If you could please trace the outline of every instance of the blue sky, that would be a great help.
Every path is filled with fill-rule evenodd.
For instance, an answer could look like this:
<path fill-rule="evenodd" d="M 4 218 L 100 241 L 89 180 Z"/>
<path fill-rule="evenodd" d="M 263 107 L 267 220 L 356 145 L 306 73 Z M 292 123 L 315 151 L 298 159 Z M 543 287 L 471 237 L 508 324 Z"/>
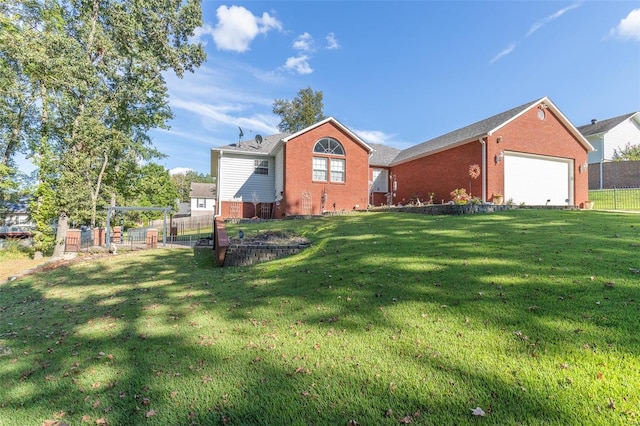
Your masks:
<path fill-rule="evenodd" d="M 324 93 L 324 114 L 338 119 L 366 141 L 405 148 L 547 95 L 576 126 L 588 123 L 592 118 L 603 119 L 640 110 L 640 1 L 260 1 L 231 3 L 203 0 L 203 25 L 196 38 L 205 44 L 208 59 L 196 72 L 181 79 L 167 75 L 172 110 L 175 116 L 168 131 L 152 131 L 155 147 L 169 156 L 159 162 L 169 169 L 188 168 L 208 174 L 210 148 L 237 142 L 240 126 L 246 139 L 277 132 L 278 117 L 271 112 L 274 99 L 293 99 L 299 90 L 308 87 Z"/>

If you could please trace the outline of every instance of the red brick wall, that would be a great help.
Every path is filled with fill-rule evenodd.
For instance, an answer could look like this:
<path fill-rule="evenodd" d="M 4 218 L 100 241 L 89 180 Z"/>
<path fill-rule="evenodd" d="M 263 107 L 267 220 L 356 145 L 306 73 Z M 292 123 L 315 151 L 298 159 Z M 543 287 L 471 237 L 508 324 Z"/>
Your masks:
<path fill-rule="evenodd" d="M 302 195 L 304 191 L 310 191 L 312 202 L 312 214 L 322 214 L 321 202 L 323 191 L 327 192 L 327 201 L 324 207 L 325 211 L 333 211 L 335 206 L 336 211 L 351 210 L 356 207 L 365 208 L 368 203 L 368 151 L 339 128 L 332 123 L 328 122 L 299 136 L 285 144 L 284 197 L 280 204 L 279 214 L 294 215 L 303 214 L 302 205 Z M 317 141 L 325 137 L 332 137 L 341 143 L 345 152 L 345 156 L 332 156 L 336 158 L 344 158 L 346 162 L 345 183 L 323 182 L 313 182 L 312 177 L 312 160 L 314 156 L 313 149 Z M 316 156 L 333 157 L 325 154 L 314 154 Z"/>
<path fill-rule="evenodd" d="M 538 108 L 533 108 L 527 112 L 486 138 L 487 160 L 486 164 L 487 184 L 487 201 L 491 201 L 493 193 L 504 193 L 504 161 L 495 165 L 494 156 L 503 151 L 511 151 L 565 158 L 574 158 L 574 197 L 575 205 L 581 206 L 584 201 L 588 199 L 588 177 L 586 172 L 580 173 L 579 166 L 587 161 L 587 151 L 552 112 L 547 108 L 545 120 L 538 119 Z M 398 184 L 398 189 L 394 198 L 394 203 L 402 202 L 403 199 L 408 200 L 415 194 L 421 195 L 421 200 L 431 192 L 435 192 L 434 202 L 449 201 L 451 190 L 458 188 L 464 188 L 474 196 L 482 197 L 482 177 L 474 180 L 469 178 L 469 165 L 474 164 L 482 165 L 482 147 L 479 141 L 473 141 L 464 145 L 393 167 L 390 173 L 395 174 Z"/>
<path fill-rule="evenodd" d="M 469 175 L 469 165 L 474 164 L 481 165 L 481 144 L 476 141 L 470 143 L 393 167 L 391 171 L 397 182 L 397 190 L 395 191 L 394 204 L 405 203 L 417 194 L 422 202 L 429 199 L 429 193 L 434 192 L 434 203 L 447 202 L 451 199 L 450 192 L 457 188 L 464 188 L 474 196 L 480 197 L 482 192 L 481 178 L 471 179 Z"/>
<path fill-rule="evenodd" d="M 487 145 L 489 164 L 488 186 L 487 190 L 489 195 L 498 191 L 504 194 L 504 161 L 495 166 L 494 158 L 496 154 L 502 151 L 511 151 L 574 159 L 574 204 L 580 206 L 588 199 L 588 172 L 579 172 L 579 167 L 587 161 L 587 152 L 585 147 L 579 142 L 553 113 L 549 108 L 545 110 L 546 116 L 544 120 L 538 119 L 538 108 L 532 108 L 524 114 L 497 131 L 489 138 Z M 497 137 L 502 137 L 502 142 L 497 142 Z"/>

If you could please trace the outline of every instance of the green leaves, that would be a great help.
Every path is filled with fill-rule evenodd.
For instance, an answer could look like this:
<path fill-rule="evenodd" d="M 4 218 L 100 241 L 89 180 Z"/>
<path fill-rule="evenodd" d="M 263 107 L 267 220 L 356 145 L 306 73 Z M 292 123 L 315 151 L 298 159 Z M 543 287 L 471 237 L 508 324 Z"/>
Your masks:
<path fill-rule="evenodd" d="M 297 95 L 292 101 L 281 99 L 274 101 L 273 108 L 273 113 L 280 116 L 281 121 L 277 128 L 283 132 L 294 133 L 318 122 L 324 119 L 323 110 L 323 92 L 314 92 L 309 86 L 308 88 L 299 90 Z"/>

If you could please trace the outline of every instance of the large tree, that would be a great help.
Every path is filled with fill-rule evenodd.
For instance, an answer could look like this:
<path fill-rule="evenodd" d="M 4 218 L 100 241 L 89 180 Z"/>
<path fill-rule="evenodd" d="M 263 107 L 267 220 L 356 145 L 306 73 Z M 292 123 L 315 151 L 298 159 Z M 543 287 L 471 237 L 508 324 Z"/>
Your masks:
<path fill-rule="evenodd" d="M 88 221 L 95 224 L 98 205 L 114 202 L 136 171 L 136 165 L 159 156 L 146 132 L 151 129 L 165 126 L 171 115 L 163 72 L 173 70 L 179 77 L 204 62 L 203 47 L 188 41 L 202 21 L 199 0 L 18 0 L 9 5 L 0 6 L 0 82 L 9 81 L 0 108 L 10 112 L 10 117 L 0 122 L 0 131 L 12 137 L 3 149 L 9 156 L 21 149 L 31 152 L 39 172 L 38 200 L 32 207 L 43 233 L 57 216 L 58 244 L 63 241 L 67 219 L 71 217 L 76 222 Z"/>
<path fill-rule="evenodd" d="M 321 91 L 315 92 L 309 87 L 298 91 L 297 96 L 291 100 L 279 99 L 274 101 L 273 108 L 273 113 L 280 116 L 281 121 L 278 125 L 278 129 L 283 132 L 294 133 L 318 122 L 324 119 L 323 108 L 323 94 Z"/>

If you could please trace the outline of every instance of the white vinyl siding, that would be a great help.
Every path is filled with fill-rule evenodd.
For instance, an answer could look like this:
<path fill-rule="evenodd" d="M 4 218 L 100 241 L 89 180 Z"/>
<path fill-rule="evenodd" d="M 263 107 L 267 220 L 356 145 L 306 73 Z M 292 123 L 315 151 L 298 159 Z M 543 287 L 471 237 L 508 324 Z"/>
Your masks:
<path fill-rule="evenodd" d="M 269 169 L 273 168 L 274 159 L 271 156 L 266 158 L 263 156 L 258 157 L 224 153 L 221 160 L 220 175 L 224 177 L 224 182 L 217 188 L 220 192 L 220 200 L 225 201 L 242 199 L 242 201 L 251 202 L 255 196 L 262 202 L 274 202 L 274 191 L 275 183 L 273 173 L 267 175 L 255 174 L 255 160 L 267 160 L 269 164 Z"/>
<path fill-rule="evenodd" d="M 215 211 L 215 199 L 211 198 L 204 198 L 193 197 L 191 200 L 191 212 L 198 211 Z"/>
<path fill-rule="evenodd" d="M 373 183 L 372 188 L 372 192 L 376 192 L 387 193 L 388 191 L 388 173 L 386 169 L 373 169 L 372 173 Z"/>
<path fill-rule="evenodd" d="M 313 157 L 313 181 L 328 181 L 328 159 L 321 157 Z"/>
<path fill-rule="evenodd" d="M 331 159 L 330 164 L 331 182 L 345 183 L 345 159 Z"/>
<path fill-rule="evenodd" d="M 275 159 L 275 194 L 276 200 L 284 190 L 284 153 L 281 148 L 276 154 Z"/>
<path fill-rule="evenodd" d="M 640 126 L 632 119 L 627 119 L 604 134 L 594 135 L 587 138 L 597 151 L 589 153 L 589 163 L 597 163 L 601 161 L 611 161 L 614 154 L 614 150 L 622 150 L 629 141 L 633 145 L 640 144 Z"/>

